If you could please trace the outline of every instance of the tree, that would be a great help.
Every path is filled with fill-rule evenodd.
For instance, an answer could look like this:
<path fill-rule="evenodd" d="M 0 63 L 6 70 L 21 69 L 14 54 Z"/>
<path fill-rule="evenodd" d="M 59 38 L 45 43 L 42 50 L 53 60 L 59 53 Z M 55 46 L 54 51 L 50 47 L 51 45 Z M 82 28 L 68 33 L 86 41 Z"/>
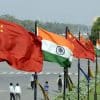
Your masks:
<path fill-rule="evenodd" d="M 97 17 L 97 18 L 93 24 L 91 31 L 91 34 L 90 39 L 94 42 L 92 43 L 96 44 L 96 39 L 99 39 L 100 37 L 100 17 Z"/>

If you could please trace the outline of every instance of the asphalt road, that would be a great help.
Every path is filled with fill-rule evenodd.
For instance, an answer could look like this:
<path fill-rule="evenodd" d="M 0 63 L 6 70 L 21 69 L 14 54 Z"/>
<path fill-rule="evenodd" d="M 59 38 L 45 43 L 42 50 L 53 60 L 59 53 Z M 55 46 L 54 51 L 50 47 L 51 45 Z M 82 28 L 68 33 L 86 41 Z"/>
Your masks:
<path fill-rule="evenodd" d="M 2 62 L 0 64 L 0 100 L 9 100 L 9 83 L 12 82 L 13 82 L 14 85 L 18 82 L 20 85 L 22 89 L 22 91 L 21 100 L 34 100 L 34 91 L 30 89 L 30 77 L 32 73 L 24 72 L 16 70 L 7 65 L 6 63 Z M 38 78 L 39 82 L 43 85 L 46 80 L 50 81 L 49 82 L 49 96 L 50 100 L 54 100 L 54 95 L 55 97 L 58 93 L 57 88 L 57 80 L 59 73 L 62 74 L 62 78 L 63 76 L 63 68 L 59 66 L 60 65 L 54 63 L 44 62 L 43 70 L 42 72 L 38 74 Z M 70 67 L 69 70 L 69 74 L 71 77 L 75 85 L 76 83 L 77 85 L 77 59 L 74 59 L 72 63 L 71 69 Z M 87 74 L 87 60 L 81 60 L 81 69 L 82 67 Z M 43 100 L 43 96 L 41 91 L 39 87 L 38 88 L 37 95 L 37 100 Z M 90 65 L 93 70 L 95 70 L 95 63 L 91 62 L 91 64 Z M 100 65 L 100 57 L 98 60 L 98 65 Z M 81 78 L 84 78 L 83 74 L 81 72 Z"/>

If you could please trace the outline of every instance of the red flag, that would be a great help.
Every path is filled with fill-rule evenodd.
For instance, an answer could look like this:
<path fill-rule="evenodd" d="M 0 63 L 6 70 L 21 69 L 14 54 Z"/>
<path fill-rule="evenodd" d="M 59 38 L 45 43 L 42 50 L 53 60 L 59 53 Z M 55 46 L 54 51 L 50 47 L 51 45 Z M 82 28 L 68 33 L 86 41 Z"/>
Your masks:
<path fill-rule="evenodd" d="M 80 41 L 89 51 L 90 49 L 90 51 L 94 56 L 95 58 L 95 53 L 94 46 L 91 40 L 87 39 L 85 39 L 81 34 Z"/>
<path fill-rule="evenodd" d="M 8 63 L 8 64 L 12 65 L 12 67 L 17 69 L 19 70 L 31 72 L 40 72 L 42 69 L 43 59 L 41 47 L 41 42 L 38 37 L 34 35 L 30 35 L 28 31 L 21 26 L 17 24 L 4 20 L 0 20 L 0 61 L 7 61 Z"/>
<path fill-rule="evenodd" d="M 68 32 L 67 35 L 67 39 L 73 43 L 74 47 L 74 52 L 73 53 L 76 58 L 83 58 L 92 59 L 90 60 L 94 61 L 94 55 L 90 52 L 91 51 L 87 49 L 75 36 L 72 36 L 74 35 L 70 32 Z"/>

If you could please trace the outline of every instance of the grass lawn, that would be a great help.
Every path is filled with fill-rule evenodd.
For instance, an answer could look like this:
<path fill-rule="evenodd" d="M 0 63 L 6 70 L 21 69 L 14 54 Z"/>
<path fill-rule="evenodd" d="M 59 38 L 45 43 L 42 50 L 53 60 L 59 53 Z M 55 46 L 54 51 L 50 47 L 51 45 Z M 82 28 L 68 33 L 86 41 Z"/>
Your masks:
<path fill-rule="evenodd" d="M 94 100 L 94 89 L 92 89 L 89 95 L 89 100 Z M 100 100 L 100 84 L 98 84 L 97 89 L 97 100 Z M 62 95 L 59 95 L 57 99 L 54 100 L 63 100 Z M 87 100 L 87 95 L 84 99 L 80 99 L 83 100 Z M 74 99 L 72 100 L 76 100 L 78 99 Z M 68 100 L 68 99 L 67 98 L 67 100 Z"/>
<path fill-rule="evenodd" d="M 97 100 L 100 100 L 100 82 L 97 87 Z M 94 89 L 90 92 L 90 96 L 89 100 L 94 100 Z"/>
<path fill-rule="evenodd" d="M 81 90 L 80 93 L 80 100 L 87 100 L 87 91 L 86 93 L 87 89 L 86 84 L 87 81 L 85 80 L 81 80 L 80 85 L 81 88 L 79 89 Z M 67 92 L 66 96 L 66 100 L 77 100 L 77 90 L 76 92 L 77 88 L 78 87 L 74 87 L 73 90 L 74 91 Z M 94 100 L 95 86 L 95 79 L 91 79 L 90 84 L 90 89 L 89 100 Z M 100 100 L 100 64 L 98 68 L 97 82 L 96 91 L 97 89 L 97 100 Z M 54 96 L 54 100 L 63 100 L 63 94 L 58 94 L 55 98 Z M 71 99 L 68 99 L 69 98 Z"/>

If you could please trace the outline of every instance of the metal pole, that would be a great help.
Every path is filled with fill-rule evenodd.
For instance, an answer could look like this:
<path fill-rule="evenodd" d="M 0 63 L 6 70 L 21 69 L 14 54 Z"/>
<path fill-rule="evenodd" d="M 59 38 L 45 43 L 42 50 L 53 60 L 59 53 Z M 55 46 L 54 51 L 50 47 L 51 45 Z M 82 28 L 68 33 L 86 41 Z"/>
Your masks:
<path fill-rule="evenodd" d="M 64 85 L 63 96 L 63 100 L 66 100 L 66 90 L 67 82 L 66 79 L 67 81 L 66 75 L 67 77 L 68 68 L 65 68 L 64 66 Z"/>
<path fill-rule="evenodd" d="M 68 76 L 68 66 L 67 66 L 65 67 L 64 68 L 64 83 L 63 96 L 63 100 L 66 100 L 66 89 L 68 85 L 67 86 Z M 66 27 L 66 32 L 65 30 L 66 38 L 67 38 L 68 27 Z"/>
<path fill-rule="evenodd" d="M 78 100 L 80 100 L 80 59 L 78 59 Z M 79 41 L 80 39 L 80 31 L 79 33 Z"/>
<path fill-rule="evenodd" d="M 88 88 L 88 91 L 87 100 L 89 100 L 89 77 L 88 79 L 88 86 L 87 84 Z M 89 70 L 90 64 L 90 60 L 88 58 L 88 78 L 89 76 Z"/>
<path fill-rule="evenodd" d="M 95 91 L 94 96 L 94 100 L 97 100 L 97 91 L 96 87 L 97 83 L 97 66 L 98 68 L 97 61 L 97 53 L 96 55 L 96 63 L 95 76 Z"/>
<path fill-rule="evenodd" d="M 34 78 L 34 100 L 37 100 L 37 82 L 36 84 L 37 81 L 37 77 L 38 79 L 37 74 L 35 71 Z"/>
<path fill-rule="evenodd" d="M 95 76 L 95 91 L 94 96 L 94 100 L 97 100 L 97 88 L 96 90 L 97 86 L 96 88 L 97 82 L 97 78 L 98 68 L 98 64 L 97 53 L 96 54 L 96 63 Z M 100 30 L 99 32 L 99 40 L 100 38 Z M 96 49 L 97 49 L 97 48 L 96 47 Z"/>
<path fill-rule="evenodd" d="M 37 72 L 35 72 L 34 77 L 34 100 L 37 100 L 37 78 L 38 80 Z M 35 23 L 35 35 L 37 35 L 37 20 Z"/>
<path fill-rule="evenodd" d="M 78 100 L 80 100 L 80 59 L 78 59 Z"/>

